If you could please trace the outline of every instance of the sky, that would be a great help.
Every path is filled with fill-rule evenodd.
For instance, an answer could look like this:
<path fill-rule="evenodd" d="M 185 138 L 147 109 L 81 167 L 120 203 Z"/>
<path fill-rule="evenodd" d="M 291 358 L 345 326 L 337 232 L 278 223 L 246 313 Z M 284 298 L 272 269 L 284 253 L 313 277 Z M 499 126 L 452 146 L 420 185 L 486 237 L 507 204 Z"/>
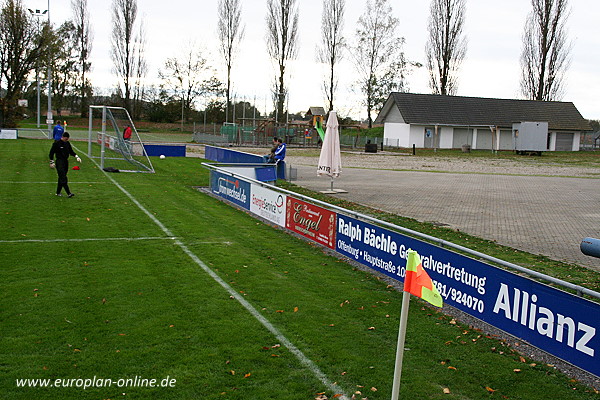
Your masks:
<path fill-rule="evenodd" d="M 520 57 L 523 27 L 531 6 L 529 0 L 468 0 L 464 32 L 468 42 L 466 57 L 459 72 L 457 96 L 519 99 Z M 192 43 L 201 48 L 223 82 L 226 78 L 224 63 L 218 50 L 217 27 L 217 0 L 138 0 L 138 13 L 146 28 L 146 46 L 150 80 L 155 80 L 166 59 L 180 55 Z M 571 12 L 567 22 L 568 38 L 572 42 L 571 65 L 567 73 L 565 94 L 561 101 L 573 102 L 584 118 L 600 120 L 600 0 L 570 0 Z M 277 74 L 266 50 L 266 0 L 241 0 L 245 34 L 232 70 L 233 92 L 237 99 L 253 102 L 261 112 L 273 110 L 269 92 Z M 322 0 L 299 0 L 299 49 L 297 59 L 289 63 L 289 112 L 306 112 L 310 106 L 325 106 L 322 84 L 325 68 L 316 61 L 316 49 L 321 39 Z M 110 56 L 111 11 L 112 0 L 88 0 L 93 32 L 92 69 L 91 77 L 93 86 L 107 92 L 115 83 Z M 404 53 L 409 60 L 424 63 L 430 1 L 424 0 L 391 0 L 393 15 L 399 19 L 397 35 L 405 38 Z M 337 98 L 333 106 L 341 117 L 366 118 L 366 111 L 361 105 L 362 96 L 354 88 L 356 74 L 350 56 L 346 56 L 340 65 Z M 56 26 L 72 17 L 71 0 L 22 0 L 25 7 L 44 10 L 49 8 L 51 22 Z M 353 43 L 358 19 L 365 9 L 365 0 L 346 0 L 344 34 L 348 42 Z M 431 93 L 425 68 L 414 70 L 408 80 L 411 93 Z M 202 109 L 204 100 L 200 99 L 198 106 Z"/>

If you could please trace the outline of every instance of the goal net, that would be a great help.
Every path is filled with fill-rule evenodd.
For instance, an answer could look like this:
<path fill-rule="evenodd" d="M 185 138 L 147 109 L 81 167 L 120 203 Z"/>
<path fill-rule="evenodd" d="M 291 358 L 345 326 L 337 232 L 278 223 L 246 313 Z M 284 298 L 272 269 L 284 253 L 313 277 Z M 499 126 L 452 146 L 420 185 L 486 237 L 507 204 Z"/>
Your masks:
<path fill-rule="evenodd" d="M 100 168 L 109 171 L 155 173 L 154 169 L 138 133 L 126 109 L 121 107 L 101 106 L 89 106 L 88 153 L 89 157 L 100 160 Z"/>

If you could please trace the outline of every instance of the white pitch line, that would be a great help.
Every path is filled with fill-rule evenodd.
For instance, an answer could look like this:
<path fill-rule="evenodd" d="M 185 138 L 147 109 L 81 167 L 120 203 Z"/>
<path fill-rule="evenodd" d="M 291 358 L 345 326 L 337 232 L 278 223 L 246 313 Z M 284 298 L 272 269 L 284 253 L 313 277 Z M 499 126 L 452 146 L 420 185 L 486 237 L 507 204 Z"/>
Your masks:
<path fill-rule="evenodd" d="M 155 240 L 177 240 L 177 237 L 145 237 L 131 238 L 122 237 L 118 238 L 79 238 L 65 239 L 67 238 L 59 239 L 28 239 L 6 240 L 0 240 L 0 244 L 5 243 L 43 243 L 66 242 L 75 242 L 98 241 L 132 241 Z M 229 241 L 197 241 L 192 244 L 201 244 L 220 245 L 224 245 L 228 246 L 234 244 Z"/>
<path fill-rule="evenodd" d="M 0 181 L 0 184 L 55 184 L 58 182 L 54 181 L 41 181 L 37 182 L 23 181 Z M 91 182 L 79 181 L 69 180 L 69 183 L 86 184 L 107 184 L 107 182 Z"/>
<path fill-rule="evenodd" d="M 288 339 L 266 318 L 252 305 L 201 260 L 179 239 L 173 240 L 194 262 L 220 285 L 245 308 L 292 353 L 296 356 L 300 363 L 310 370 L 316 378 L 330 390 L 336 394 L 342 394 L 339 399 L 347 400 L 348 398 L 337 384 L 333 382 L 321 371 L 319 367 Z M 110 181 L 111 181 L 143 212 L 169 237 L 174 237 L 171 231 L 159 220 L 141 204 L 138 200 L 116 181 L 107 172 L 102 171 Z M 96 160 L 91 160 L 97 165 Z"/>
<path fill-rule="evenodd" d="M 120 238 L 85 238 L 63 239 L 30 239 L 8 240 L 0 240 L 0 243 L 43 243 L 66 242 L 75 242 L 98 241 L 121 241 L 156 240 L 176 240 L 176 237 L 148 237 L 128 238 L 122 237 Z"/>

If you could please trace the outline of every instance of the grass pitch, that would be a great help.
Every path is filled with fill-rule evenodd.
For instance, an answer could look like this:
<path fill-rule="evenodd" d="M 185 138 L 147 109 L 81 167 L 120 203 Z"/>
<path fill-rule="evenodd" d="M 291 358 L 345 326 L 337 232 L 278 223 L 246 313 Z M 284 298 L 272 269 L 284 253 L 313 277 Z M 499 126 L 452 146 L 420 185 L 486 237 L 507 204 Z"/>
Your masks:
<path fill-rule="evenodd" d="M 322 249 L 257 221 L 245 213 L 197 191 L 193 186 L 208 185 L 208 176 L 198 159 L 153 159 L 157 174 L 106 174 L 84 156 L 81 170 L 68 172 L 74 198 L 55 197 L 56 173 L 46 166 L 50 140 L 0 141 L 0 289 L 3 297 L 0 309 L 0 398 L 5 399 L 279 399 L 351 398 L 388 399 L 391 391 L 401 295 L 376 278 L 324 253 Z M 510 344 L 485 335 L 413 300 L 409 318 L 401 397 L 413 399 L 545 399 L 550 394 L 559 399 L 597 399 L 598 392 L 573 381 L 543 363 L 523 358 Z M 83 143 L 74 143 L 80 156 L 85 152 Z M 280 334 L 279 338 L 265 326 L 264 320 Z M 258 313 L 251 313 L 244 302 Z"/>

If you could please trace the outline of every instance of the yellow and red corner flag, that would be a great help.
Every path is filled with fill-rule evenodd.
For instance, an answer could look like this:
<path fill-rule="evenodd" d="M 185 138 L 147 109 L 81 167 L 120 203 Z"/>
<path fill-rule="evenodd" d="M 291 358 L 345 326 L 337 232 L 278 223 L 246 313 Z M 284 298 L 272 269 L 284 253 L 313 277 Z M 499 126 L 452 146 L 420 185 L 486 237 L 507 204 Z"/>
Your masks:
<path fill-rule="evenodd" d="M 420 257 L 417 252 L 413 250 L 409 250 L 404 283 L 404 291 L 423 299 L 435 306 L 439 307 L 443 307 L 443 301 L 441 296 L 427 273 L 422 265 Z"/>

